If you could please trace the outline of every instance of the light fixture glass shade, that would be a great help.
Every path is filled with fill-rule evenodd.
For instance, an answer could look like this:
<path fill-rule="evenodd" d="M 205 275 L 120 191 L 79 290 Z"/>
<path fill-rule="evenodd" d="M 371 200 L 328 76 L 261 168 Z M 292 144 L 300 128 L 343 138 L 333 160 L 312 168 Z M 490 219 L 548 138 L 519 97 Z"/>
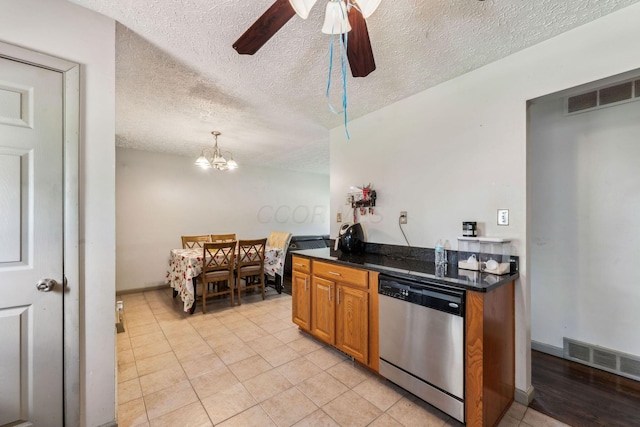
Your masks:
<path fill-rule="evenodd" d="M 377 9 L 381 2 L 381 0 L 357 0 L 357 3 L 361 11 L 364 18 L 368 18 Z"/>
<path fill-rule="evenodd" d="M 342 34 L 351 31 L 351 27 L 348 20 L 346 5 L 342 0 L 330 0 L 327 5 L 324 24 L 321 31 L 326 34 Z"/>
<path fill-rule="evenodd" d="M 231 159 L 227 161 L 227 165 L 228 169 L 232 169 L 231 170 L 239 168 L 238 167 L 238 165 L 236 161 L 232 158 Z"/>
<path fill-rule="evenodd" d="M 296 13 L 299 16 L 303 19 L 307 19 L 309 15 L 311 8 L 313 7 L 317 0 L 289 0 L 289 2 Z"/>
<path fill-rule="evenodd" d="M 195 165 L 196 165 L 204 169 L 208 169 L 212 167 L 212 166 L 208 159 L 204 156 L 204 152 L 203 152 L 200 157 L 196 160 Z"/>

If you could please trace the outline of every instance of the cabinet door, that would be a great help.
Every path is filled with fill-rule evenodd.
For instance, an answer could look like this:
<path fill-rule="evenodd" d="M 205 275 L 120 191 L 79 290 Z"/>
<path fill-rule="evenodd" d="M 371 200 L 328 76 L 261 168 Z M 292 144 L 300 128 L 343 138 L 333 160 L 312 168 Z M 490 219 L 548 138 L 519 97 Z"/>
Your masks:
<path fill-rule="evenodd" d="M 339 284 L 337 288 L 336 303 L 336 320 L 337 324 L 336 337 L 336 345 L 339 349 L 352 356 L 363 363 L 368 365 L 368 292 Z"/>
<path fill-rule="evenodd" d="M 336 286 L 335 282 L 314 276 L 312 276 L 312 333 L 318 338 L 332 345 L 335 343 L 335 309 L 334 294 Z"/>
<path fill-rule="evenodd" d="M 310 302 L 311 290 L 310 275 L 294 270 L 292 274 L 292 297 L 293 301 L 292 312 L 292 321 L 302 329 L 310 331 L 311 327 L 310 322 Z"/>

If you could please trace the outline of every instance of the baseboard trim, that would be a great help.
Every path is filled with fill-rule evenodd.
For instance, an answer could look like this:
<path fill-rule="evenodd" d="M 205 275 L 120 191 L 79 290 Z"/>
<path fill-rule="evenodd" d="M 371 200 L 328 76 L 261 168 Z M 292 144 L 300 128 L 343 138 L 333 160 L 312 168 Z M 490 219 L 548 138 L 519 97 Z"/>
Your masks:
<path fill-rule="evenodd" d="M 147 286 L 149 287 L 131 289 L 121 290 L 116 290 L 116 296 L 121 295 L 150 291 L 166 289 L 170 287 L 169 284 L 160 284 L 162 285 Z"/>
<path fill-rule="evenodd" d="M 98 427 L 118 427 L 117 421 L 114 421 L 107 423 L 100 426 Z"/>
<path fill-rule="evenodd" d="M 521 390 L 516 388 L 515 391 L 514 396 L 514 400 L 519 403 L 526 406 L 529 406 L 534 397 L 535 391 L 533 387 L 534 386 L 530 386 L 528 390 L 526 391 Z"/>
<path fill-rule="evenodd" d="M 554 346 L 547 344 L 538 342 L 531 340 L 531 349 L 555 356 L 563 359 L 564 355 L 563 348 Z"/>

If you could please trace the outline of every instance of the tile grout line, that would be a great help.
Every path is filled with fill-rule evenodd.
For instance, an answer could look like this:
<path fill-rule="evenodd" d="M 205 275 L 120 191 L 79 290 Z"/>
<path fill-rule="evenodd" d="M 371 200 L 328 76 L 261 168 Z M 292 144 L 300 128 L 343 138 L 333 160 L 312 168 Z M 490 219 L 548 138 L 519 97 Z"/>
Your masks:
<path fill-rule="evenodd" d="M 330 352 L 332 350 L 324 345 L 316 349 L 302 352 L 291 346 L 293 342 L 306 338 L 312 339 L 303 335 L 298 338 L 285 342 L 275 335 L 284 331 L 290 327 L 282 329 L 272 328 L 267 330 L 262 327 L 263 324 L 284 322 L 285 300 L 281 303 L 278 298 L 263 301 L 257 300 L 255 310 L 249 309 L 247 305 L 239 306 L 244 309 L 238 309 L 238 305 L 230 310 L 225 310 L 217 316 L 211 316 L 211 319 L 218 319 L 224 327 L 228 329 L 233 336 L 253 351 L 255 355 L 236 360 L 229 364 L 222 359 L 216 349 L 205 337 L 203 325 L 198 325 L 199 321 L 206 322 L 201 316 L 195 317 L 185 316 L 181 313 L 173 318 L 178 322 L 187 322 L 199 340 L 203 341 L 212 354 L 219 358 L 225 368 L 232 374 L 234 379 L 252 394 L 245 386 L 244 382 L 263 374 L 259 373 L 241 381 L 238 371 L 235 372 L 229 367 L 257 355 L 269 365 L 269 369 L 263 373 L 273 371 L 283 376 L 291 385 L 291 386 L 262 401 L 253 397 L 257 401 L 254 405 L 230 416 L 220 422 L 225 422 L 244 413 L 257 406 L 274 424 L 278 425 L 277 420 L 263 405 L 270 400 L 281 394 L 294 389 L 312 403 L 314 408 L 312 412 L 303 416 L 300 420 L 296 420 L 293 424 L 301 421 L 320 410 L 322 414 L 338 424 L 340 422 L 322 408 L 341 398 L 350 391 L 357 397 L 376 408 L 380 413 L 372 420 L 368 424 L 374 423 L 386 414 L 393 420 L 401 424 L 403 423 L 388 412 L 392 408 L 408 396 L 404 394 L 384 411 L 354 389 L 374 376 L 368 377 L 355 383 L 333 375 L 329 371 L 347 360 L 343 359 L 324 368 L 312 360 L 307 358 L 308 355 L 321 350 Z M 152 293 L 143 292 L 143 296 L 146 308 L 151 312 L 155 323 L 161 331 L 164 338 L 168 343 L 173 356 L 177 361 L 191 389 L 195 394 L 198 402 L 204 411 L 209 422 L 213 425 L 213 420 L 203 404 L 199 395 L 195 390 L 192 380 L 200 376 L 190 378 L 185 369 L 184 363 L 196 360 L 202 356 L 198 355 L 191 357 L 187 356 L 185 360 L 179 360 L 175 345 L 168 337 L 174 334 L 167 335 L 169 328 L 162 328 L 163 324 L 173 322 L 169 316 L 165 317 L 161 315 L 165 311 L 157 311 L 167 307 L 158 304 L 159 299 L 151 298 Z M 304 392 L 300 385 L 322 372 L 345 387 L 346 389 L 321 406 L 311 399 L 311 395 Z M 263 353 L 270 350 L 262 348 L 255 349 L 250 343 L 268 337 L 277 340 L 279 344 L 296 353 L 296 358 L 276 365 L 264 358 Z M 304 380 L 294 383 L 281 373 L 278 368 L 296 360 L 303 360 L 311 364 L 321 371 Z M 233 329 L 227 327 L 230 323 L 248 320 L 252 324 L 246 328 L 258 328 L 266 334 L 252 338 L 243 338 L 237 334 L 238 329 L 243 331 L 244 327 Z M 142 392 L 142 390 L 138 367 L 138 360 L 135 355 L 129 333 L 130 329 L 127 323 L 127 339 L 134 357 L 136 378 Z M 168 307 L 176 309 L 169 292 L 159 292 L 160 297 L 166 297 L 170 299 Z M 181 410 L 195 402 L 195 401 L 154 418 L 160 418 Z M 143 393 L 143 401 L 147 423 L 151 423 L 145 397 Z M 219 320 L 226 317 L 232 318 L 237 317 L 237 319 L 231 321 Z M 261 317 L 266 314 L 272 314 L 273 320 Z M 442 425 L 449 425 L 450 421 L 445 418 Z M 173 313 L 169 309 L 166 313 Z M 518 420 L 519 425 L 523 420 Z M 527 425 L 522 423 L 522 427 Z"/>

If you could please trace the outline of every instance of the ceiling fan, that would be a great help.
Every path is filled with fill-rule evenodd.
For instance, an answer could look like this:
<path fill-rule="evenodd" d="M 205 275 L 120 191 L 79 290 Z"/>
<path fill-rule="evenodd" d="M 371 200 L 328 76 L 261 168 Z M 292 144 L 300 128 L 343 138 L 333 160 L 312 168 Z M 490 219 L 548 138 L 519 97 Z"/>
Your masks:
<path fill-rule="evenodd" d="M 324 24 L 322 32 L 329 34 L 342 34 L 343 39 L 347 40 L 347 56 L 353 77 L 364 77 L 371 73 L 376 68 L 366 23 L 365 19 L 375 11 L 382 0 L 328 0 Z M 240 37 L 232 46 L 240 54 L 253 55 L 296 14 L 305 20 L 308 16 L 310 11 L 317 0 L 276 0 Z M 348 32 L 348 36 L 344 35 Z"/>

